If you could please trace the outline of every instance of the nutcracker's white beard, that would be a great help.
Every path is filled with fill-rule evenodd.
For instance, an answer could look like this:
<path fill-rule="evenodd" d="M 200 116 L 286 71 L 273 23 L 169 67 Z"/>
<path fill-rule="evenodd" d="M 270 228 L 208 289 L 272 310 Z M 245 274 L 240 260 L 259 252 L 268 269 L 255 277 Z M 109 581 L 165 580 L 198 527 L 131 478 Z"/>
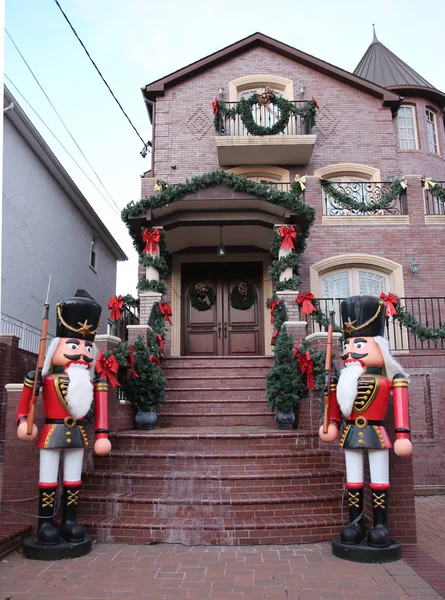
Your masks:
<path fill-rule="evenodd" d="M 85 365 L 75 364 L 71 364 L 66 371 L 69 378 L 69 383 L 66 398 L 67 404 L 71 415 L 78 419 L 82 418 L 86 415 L 90 408 L 93 400 L 93 388 L 89 371 Z"/>
<path fill-rule="evenodd" d="M 337 386 L 337 401 L 343 415 L 347 418 L 349 417 L 352 411 L 354 401 L 357 395 L 358 389 L 358 378 L 366 371 L 359 362 L 352 362 L 350 363 L 346 363 L 345 367 L 341 372 Z"/>

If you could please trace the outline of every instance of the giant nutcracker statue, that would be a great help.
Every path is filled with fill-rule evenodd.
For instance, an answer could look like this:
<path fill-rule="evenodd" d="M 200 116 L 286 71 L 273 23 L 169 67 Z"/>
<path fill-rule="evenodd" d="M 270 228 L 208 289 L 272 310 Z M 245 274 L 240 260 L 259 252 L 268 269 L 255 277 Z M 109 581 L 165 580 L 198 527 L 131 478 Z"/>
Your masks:
<path fill-rule="evenodd" d="M 390 354 L 388 341 L 383 338 L 385 322 L 386 306 L 384 300 L 371 296 L 356 296 L 345 299 L 341 304 L 344 343 L 341 356 L 345 366 L 338 378 L 338 382 L 332 379 L 329 394 L 329 426 L 320 428 L 320 438 L 325 441 L 335 441 L 344 418 L 344 429 L 340 439 L 340 447 L 345 450 L 346 473 L 346 484 L 349 512 L 349 524 L 342 528 L 341 535 L 333 540 L 333 552 L 336 556 L 361 562 L 381 562 L 400 558 L 400 545 L 390 538 L 388 528 L 389 454 L 392 444 L 384 425 L 384 421 L 392 392 L 394 407 L 395 435 L 394 451 L 397 456 L 406 457 L 411 455 L 412 447 L 409 437 L 408 392 L 408 378 L 402 367 Z M 368 454 L 374 523 L 366 536 L 364 514 L 364 460 L 365 450 Z"/>
<path fill-rule="evenodd" d="M 38 527 L 35 538 L 26 538 L 23 552 L 30 558 L 49 560 L 78 556 L 88 553 L 91 548 L 91 537 L 85 534 L 84 528 L 77 520 L 76 516 L 80 493 L 83 456 L 88 442 L 84 427 L 84 419 L 94 400 L 96 440 L 93 449 L 100 455 L 108 455 L 112 447 L 108 439 L 108 398 L 106 381 L 94 379 L 95 356 L 97 352 L 94 340 L 100 324 L 101 306 L 91 298 L 71 297 L 57 302 L 57 336 L 48 347 L 41 375 L 37 374 L 38 381 L 37 388 L 42 384 L 43 406 L 46 420 L 36 445 L 40 450 L 39 497 Z M 22 440 L 34 440 L 38 433 L 36 425 L 31 423 L 33 412 L 33 395 L 36 385 L 36 374 L 32 372 L 26 375 L 17 413 L 17 436 Z M 61 526 L 57 528 L 53 520 L 58 506 L 58 483 L 59 461 L 63 449 L 62 508 Z"/>

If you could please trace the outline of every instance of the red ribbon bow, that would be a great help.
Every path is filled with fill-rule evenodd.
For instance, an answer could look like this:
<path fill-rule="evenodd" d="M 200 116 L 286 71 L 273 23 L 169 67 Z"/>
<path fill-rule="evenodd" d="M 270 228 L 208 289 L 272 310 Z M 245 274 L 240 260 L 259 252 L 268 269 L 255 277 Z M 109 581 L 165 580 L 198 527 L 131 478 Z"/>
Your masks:
<path fill-rule="evenodd" d="M 271 324 L 274 324 L 275 320 L 275 318 L 274 313 L 276 308 L 280 303 L 280 299 L 275 300 L 277 301 L 271 300 L 269 303 L 269 307 L 271 310 Z"/>
<path fill-rule="evenodd" d="M 151 231 L 147 228 L 143 231 L 143 240 L 146 244 L 145 249 L 144 247 L 144 252 L 156 254 L 158 253 L 158 249 L 157 245 L 160 241 L 161 237 L 159 232 L 157 228 Z"/>
<path fill-rule="evenodd" d="M 165 350 L 164 349 L 164 340 L 160 334 L 158 334 L 156 339 L 157 343 L 158 344 L 161 351 Z"/>
<path fill-rule="evenodd" d="M 135 370 L 134 368 L 135 360 L 135 350 L 133 346 L 129 346 L 129 353 L 127 361 L 127 378 L 128 380 L 131 372 L 132 377 L 139 378 L 139 376 Z"/>
<path fill-rule="evenodd" d="M 300 349 L 301 343 L 301 342 L 295 347 L 292 359 L 294 360 L 298 357 Z"/>
<path fill-rule="evenodd" d="M 112 311 L 110 318 L 113 321 L 117 321 L 122 320 L 122 314 L 121 312 L 123 308 L 124 304 L 122 295 L 117 296 L 119 297 L 113 296 L 108 300 L 108 309 Z"/>
<path fill-rule="evenodd" d="M 293 239 L 295 239 L 297 235 L 295 229 L 292 225 L 288 227 L 284 225 L 282 225 L 279 231 L 280 235 L 283 239 L 280 247 L 286 249 L 286 248 L 293 249 L 294 245 Z"/>
<path fill-rule="evenodd" d="M 275 345 L 275 341 L 277 337 L 280 332 L 280 330 L 278 329 L 276 330 L 275 330 L 273 334 L 271 340 L 271 344 L 269 345 L 273 346 Z"/>
<path fill-rule="evenodd" d="M 159 365 L 159 358 L 153 354 L 151 354 L 149 360 L 151 362 L 156 365 Z"/>
<path fill-rule="evenodd" d="M 397 314 L 397 312 L 394 305 L 398 304 L 399 300 L 397 296 L 391 293 L 387 295 L 383 292 L 380 294 L 380 298 L 383 299 L 386 304 L 386 316 L 393 316 Z"/>
<path fill-rule="evenodd" d="M 109 380 L 113 387 L 117 386 L 121 387 L 115 377 L 118 372 L 119 366 L 116 356 L 112 355 L 106 359 L 102 352 L 99 352 L 97 358 L 95 367 L 96 371 L 99 375 L 104 377 Z"/>
<path fill-rule="evenodd" d="M 316 297 L 310 292 L 303 293 L 305 294 L 298 293 L 296 300 L 297 304 L 302 305 L 302 315 L 309 315 L 317 309 L 314 306 L 311 301 Z"/>
<path fill-rule="evenodd" d="M 313 95 L 312 98 L 311 98 L 313 102 L 314 103 L 316 108 L 319 109 L 319 106 L 317 101 L 315 97 Z"/>
<path fill-rule="evenodd" d="M 218 98 L 216 96 L 212 103 L 212 107 L 214 115 L 218 114 L 219 110 Z"/>
<path fill-rule="evenodd" d="M 166 319 L 171 326 L 172 322 L 170 318 L 172 316 L 172 312 L 171 307 L 167 304 L 169 303 L 162 304 L 162 302 L 159 302 L 158 305 L 160 309 L 161 313 Z"/>
<path fill-rule="evenodd" d="M 299 364 L 302 374 L 306 374 L 306 385 L 307 389 L 311 390 L 315 388 L 314 374 L 314 364 L 311 358 L 309 350 L 303 353 L 300 353 L 300 349 L 301 343 L 296 346 L 293 355 L 293 359 L 299 358 L 298 359 Z"/>

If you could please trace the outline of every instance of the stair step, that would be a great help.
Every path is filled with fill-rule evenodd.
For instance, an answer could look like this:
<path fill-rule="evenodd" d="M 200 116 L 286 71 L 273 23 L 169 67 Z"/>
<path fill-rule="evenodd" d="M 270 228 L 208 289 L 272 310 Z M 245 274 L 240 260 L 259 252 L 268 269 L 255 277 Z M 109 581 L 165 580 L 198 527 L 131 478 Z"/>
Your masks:
<path fill-rule="evenodd" d="M 206 368 L 241 368 L 245 369 L 259 367 L 271 367 L 274 362 L 273 356 L 241 356 L 231 357 L 223 356 L 217 357 L 197 356 L 191 357 L 169 357 L 164 360 L 163 365 L 168 368 Z"/>
<path fill-rule="evenodd" d="M 82 520 L 87 529 L 97 540 L 118 543 L 144 544 L 165 542 L 189 545 L 205 544 L 212 545 L 299 544 L 321 541 L 329 541 L 339 532 L 342 522 L 340 516 L 326 515 L 315 515 L 306 517 L 266 517 L 259 519 L 203 519 L 189 518 L 185 519 L 133 518 L 107 518 L 89 517 Z"/>
<path fill-rule="evenodd" d="M 254 413 L 237 413 L 233 414 L 221 413 L 207 414 L 209 413 L 185 414 L 187 415 L 162 413 L 159 418 L 159 425 L 164 426 L 188 426 L 192 427 L 201 426 L 206 427 L 216 425 L 223 423 L 227 426 L 247 426 L 254 422 L 262 426 L 273 425 L 275 418 L 268 411 L 262 413 L 258 412 Z"/>
<path fill-rule="evenodd" d="M 165 390 L 168 399 L 188 399 L 199 402 L 203 400 L 206 401 L 210 398 L 227 399 L 235 402 L 239 398 L 256 399 L 266 401 L 266 393 L 265 384 L 262 388 L 251 386 L 218 386 L 218 388 L 206 387 L 174 387 L 168 386 L 168 380 Z"/>
<path fill-rule="evenodd" d="M 21 546 L 25 538 L 31 535 L 31 526 L 27 525 L 10 523 L 5 523 L 1 520 L 0 525 L 0 560 L 3 559 Z"/>
<path fill-rule="evenodd" d="M 212 389 L 218 391 L 221 389 L 232 389 L 235 387 L 237 390 L 242 389 L 256 389 L 265 390 L 266 386 L 266 377 L 263 375 L 253 375 L 245 373 L 242 375 L 227 375 L 222 376 L 220 373 L 217 375 L 203 375 L 199 373 L 193 376 L 189 375 L 185 376 L 170 375 L 166 373 L 167 380 L 166 389 L 170 390 L 179 389 Z"/>

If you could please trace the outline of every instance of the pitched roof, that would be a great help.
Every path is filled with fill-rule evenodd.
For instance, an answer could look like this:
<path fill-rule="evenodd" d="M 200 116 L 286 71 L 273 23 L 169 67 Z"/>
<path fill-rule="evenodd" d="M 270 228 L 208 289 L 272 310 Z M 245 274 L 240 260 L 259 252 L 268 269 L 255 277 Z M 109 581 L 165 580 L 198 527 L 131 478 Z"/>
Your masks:
<path fill-rule="evenodd" d="M 400 86 L 417 86 L 435 88 L 431 84 L 388 49 L 378 40 L 374 31 L 374 37 L 372 42 L 354 71 L 354 74 L 383 87 Z"/>
<path fill-rule="evenodd" d="M 396 106 L 399 101 L 399 96 L 382 87 L 310 55 L 261 33 L 258 32 L 226 47 L 145 86 L 142 90 L 145 100 L 154 101 L 157 96 L 164 94 L 165 87 L 176 83 L 188 77 L 193 76 L 206 69 L 235 56 L 253 47 L 262 47 L 270 50 L 352 86 L 376 97 L 382 98 L 385 104 Z"/>

